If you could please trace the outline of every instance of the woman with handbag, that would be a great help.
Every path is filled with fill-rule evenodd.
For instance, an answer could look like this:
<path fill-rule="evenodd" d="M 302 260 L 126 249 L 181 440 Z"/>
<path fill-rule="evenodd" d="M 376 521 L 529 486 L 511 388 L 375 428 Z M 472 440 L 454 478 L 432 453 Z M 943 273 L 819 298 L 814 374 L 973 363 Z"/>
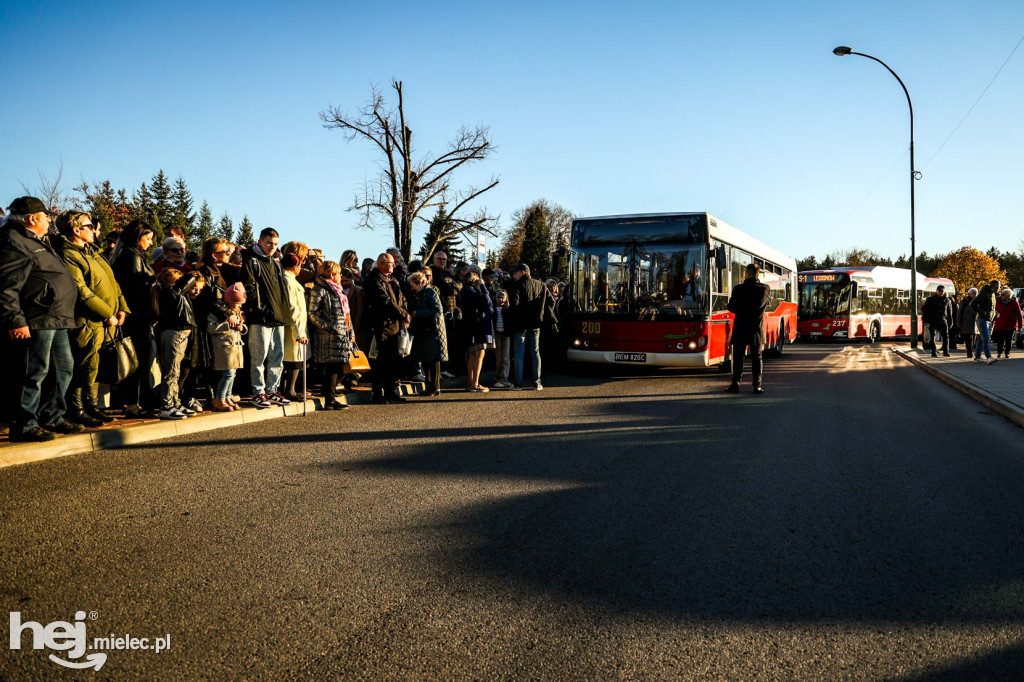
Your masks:
<path fill-rule="evenodd" d="M 441 300 L 437 289 L 428 284 L 427 277 L 423 270 L 409 274 L 407 281 L 410 288 L 409 311 L 412 318 L 410 329 L 413 339 L 411 357 L 414 361 L 421 363 L 426 380 L 426 385 L 420 396 L 440 396 L 441 363 L 448 360 L 446 334 Z"/>
<path fill-rule="evenodd" d="M 71 331 L 72 348 L 75 366 L 68 394 L 66 420 L 88 427 L 95 427 L 115 420 L 99 409 L 96 398 L 98 389 L 97 379 L 102 344 L 113 341 L 115 330 L 123 324 L 129 311 L 128 305 L 109 265 L 94 245 L 96 232 L 90 214 L 79 211 L 66 211 L 57 218 L 58 235 L 51 242 L 61 257 L 78 288 L 78 296 L 75 308 L 75 329 Z"/>
<path fill-rule="evenodd" d="M 118 385 L 119 396 L 125 407 L 125 416 L 132 418 L 151 416 L 155 400 L 148 382 L 155 355 L 155 345 L 152 330 L 155 318 L 150 297 L 150 291 L 155 281 L 155 275 L 147 254 L 153 242 L 154 229 L 147 222 L 137 219 L 132 221 L 123 229 L 111 260 L 111 268 L 117 283 L 123 293 L 130 311 L 123 325 L 124 330 L 131 340 L 138 360 L 138 369 Z"/>
<path fill-rule="evenodd" d="M 320 267 L 318 276 L 313 286 L 308 307 L 308 317 L 312 334 L 310 338 L 311 360 L 318 365 L 322 374 L 324 401 L 323 410 L 339 410 L 348 408 L 347 403 L 338 400 L 337 391 L 338 380 L 344 373 L 344 365 L 349 362 L 355 338 L 350 322 L 348 301 L 341 287 L 340 281 L 341 267 L 337 262 L 325 261 Z"/>

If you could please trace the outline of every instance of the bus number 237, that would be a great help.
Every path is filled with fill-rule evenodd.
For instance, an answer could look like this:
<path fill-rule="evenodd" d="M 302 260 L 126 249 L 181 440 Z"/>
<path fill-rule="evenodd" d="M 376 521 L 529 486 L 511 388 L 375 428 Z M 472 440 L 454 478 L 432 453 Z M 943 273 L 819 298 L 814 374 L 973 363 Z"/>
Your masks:
<path fill-rule="evenodd" d="M 601 334 L 601 323 L 597 322 L 583 322 L 582 327 L 581 334 Z"/>

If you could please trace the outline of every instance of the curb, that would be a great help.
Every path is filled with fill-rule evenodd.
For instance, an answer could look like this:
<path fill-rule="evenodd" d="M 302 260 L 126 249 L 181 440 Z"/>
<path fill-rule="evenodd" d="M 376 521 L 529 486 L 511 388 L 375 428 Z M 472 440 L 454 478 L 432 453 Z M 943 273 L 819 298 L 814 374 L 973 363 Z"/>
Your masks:
<path fill-rule="evenodd" d="M 160 421 L 66 436 L 61 437 L 48 443 L 29 443 L 11 444 L 0 449 L 0 468 L 108 449 L 112 449 L 129 445 L 289 416 L 300 416 L 303 410 L 303 403 L 293 403 L 286 406 L 280 406 L 263 409 L 247 408 L 238 411 L 209 413 L 179 421 Z M 316 411 L 317 403 L 312 400 L 306 400 L 306 410 L 311 414 Z"/>
<path fill-rule="evenodd" d="M 905 360 L 913 364 L 980 403 L 988 409 L 1008 419 L 1020 427 L 1024 427 L 1024 413 L 1017 407 L 986 391 L 975 387 L 932 367 L 927 363 L 900 349 L 894 348 L 891 350 Z"/>

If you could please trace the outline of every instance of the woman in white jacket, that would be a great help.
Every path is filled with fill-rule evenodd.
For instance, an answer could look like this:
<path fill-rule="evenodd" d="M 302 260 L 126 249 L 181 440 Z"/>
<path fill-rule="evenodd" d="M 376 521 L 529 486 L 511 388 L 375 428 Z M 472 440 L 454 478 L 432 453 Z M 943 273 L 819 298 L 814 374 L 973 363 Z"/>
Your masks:
<path fill-rule="evenodd" d="M 308 341 L 307 326 L 308 319 L 306 289 L 297 279 L 303 262 L 297 252 L 283 254 L 281 263 L 287 285 L 290 319 L 285 331 L 284 358 L 285 373 L 283 391 L 285 397 L 292 401 L 305 400 L 307 396 L 299 394 L 299 378 L 306 355 Z"/>

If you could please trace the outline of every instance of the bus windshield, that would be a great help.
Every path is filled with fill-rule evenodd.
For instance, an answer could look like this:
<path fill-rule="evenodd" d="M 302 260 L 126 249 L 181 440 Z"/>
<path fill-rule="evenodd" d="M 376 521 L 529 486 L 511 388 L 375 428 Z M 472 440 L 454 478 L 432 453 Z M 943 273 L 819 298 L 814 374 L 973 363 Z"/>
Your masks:
<path fill-rule="evenodd" d="M 703 269 L 706 257 L 706 247 L 702 244 L 652 242 L 638 239 L 630 239 L 616 244 L 606 243 L 578 246 L 573 251 L 574 298 L 576 311 L 627 315 L 637 319 L 698 319 L 706 315 L 706 289 Z"/>
<path fill-rule="evenodd" d="M 848 277 L 844 277 L 836 281 L 826 282 L 819 282 L 805 281 L 800 284 L 799 291 L 798 316 L 802 320 L 829 318 L 839 318 L 847 316 L 850 311 L 850 281 Z"/>

